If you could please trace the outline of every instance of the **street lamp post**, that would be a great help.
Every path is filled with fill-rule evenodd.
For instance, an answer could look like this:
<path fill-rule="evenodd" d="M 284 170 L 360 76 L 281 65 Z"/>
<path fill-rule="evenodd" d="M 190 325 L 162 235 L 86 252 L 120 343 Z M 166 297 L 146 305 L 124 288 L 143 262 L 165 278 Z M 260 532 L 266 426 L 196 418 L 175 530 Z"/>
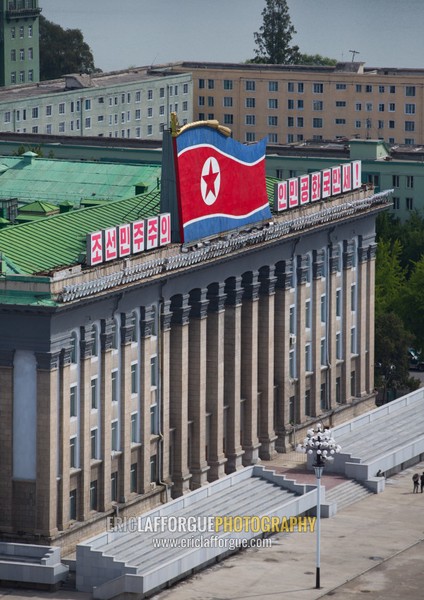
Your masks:
<path fill-rule="evenodd" d="M 317 516 L 316 527 L 317 534 L 316 541 L 316 589 L 320 589 L 320 536 L 321 532 L 320 528 L 321 512 L 321 480 L 326 460 L 334 461 L 334 454 L 339 453 L 341 448 L 332 437 L 329 429 L 324 427 L 319 423 L 315 432 L 313 429 L 308 430 L 307 435 L 300 446 L 299 450 L 314 456 L 313 466 L 317 482 L 317 505 L 316 512 Z"/>

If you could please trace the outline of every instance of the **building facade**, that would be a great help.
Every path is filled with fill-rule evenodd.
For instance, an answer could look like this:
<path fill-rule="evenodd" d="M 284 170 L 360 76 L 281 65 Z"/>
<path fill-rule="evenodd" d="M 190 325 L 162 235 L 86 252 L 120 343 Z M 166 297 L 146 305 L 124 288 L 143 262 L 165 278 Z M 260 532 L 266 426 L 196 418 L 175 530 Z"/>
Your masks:
<path fill-rule="evenodd" d="M 211 63 L 184 63 L 177 66 L 192 73 L 194 84 L 193 106 L 195 119 L 214 118 L 231 127 L 236 138 L 248 142 L 254 142 L 268 135 L 269 144 L 281 144 L 312 140 L 329 140 L 357 138 L 383 139 L 391 144 L 424 144 L 424 124 L 422 115 L 424 71 L 419 69 L 365 68 L 364 63 L 339 63 L 335 66 L 329 67 Z"/>
<path fill-rule="evenodd" d="M 322 203 L 272 217 L 272 222 L 188 248 L 176 244 L 91 268 L 83 261 L 85 233 L 154 214 L 154 196 L 132 198 L 0 231 L 2 256 L 0 286 L 0 378 L 1 444 L 0 529 L 3 539 L 29 541 L 36 539 L 61 545 L 65 552 L 72 550 L 78 541 L 105 529 L 105 518 L 114 514 L 135 515 L 169 498 L 187 493 L 238 469 L 292 448 L 305 429 L 318 420 L 334 425 L 374 406 L 374 320 L 375 217 L 388 200 L 375 195 L 369 186 Z"/>
<path fill-rule="evenodd" d="M 28 83 L 37 83 L 40 77 L 39 60 L 39 16 L 41 12 L 38 0 L 1 0 L 0 7 L 0 30 L 1 34 L 0 53 L 0 86 L 7 86 Z"/>
<path fill-rule="evenodd" d="M 115 138 L 127 138 L 161 140 L 163 129 L 168 126 L 168 115 L 173 111 L 178 112 L 182 123 L 192 120 L 192 92 L 191 75 L 187 73 L 172 73 L 168 76 L 160 71 L 152 72 L 148 67 L 118 73 L 67 76 L 63 79 L 43 82 L 37 85 L 22 85 L 11 88 L 0 89 L 0 114 L 1 130 L 10 132 L 54 135 L 83 136 L 97 136 Z"/>

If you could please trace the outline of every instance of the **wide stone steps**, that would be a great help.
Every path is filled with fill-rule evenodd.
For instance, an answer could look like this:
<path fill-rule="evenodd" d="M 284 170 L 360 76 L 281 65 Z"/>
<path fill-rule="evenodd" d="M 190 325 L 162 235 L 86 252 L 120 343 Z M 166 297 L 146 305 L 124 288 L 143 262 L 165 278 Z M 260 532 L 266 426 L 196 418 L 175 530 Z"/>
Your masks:
<path fill-rule="evenodd" d="M 356 481 L 350 480 L 336 486 L 325 493 L 325 503 L 328 504 L 337 503 L 337 512 L 350 505 L 363 499 L 364 498 L 369 496 L 372 492 Z"/>

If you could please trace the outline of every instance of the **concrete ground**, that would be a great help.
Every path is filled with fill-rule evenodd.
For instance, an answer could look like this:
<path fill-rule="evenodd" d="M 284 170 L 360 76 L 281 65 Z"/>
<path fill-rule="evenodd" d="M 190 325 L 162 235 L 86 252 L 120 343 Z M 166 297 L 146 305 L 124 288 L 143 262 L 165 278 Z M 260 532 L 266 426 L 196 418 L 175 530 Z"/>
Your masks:
<path fill-rule="evenodd" d="M 155 596 L 155 600 L 312 600 L 332 597 L 342 599 L 365 597 L 369 600 L 422 600 L 424 587 L 424 494 L 412 494 L 412 473 L 424 471 L 424 462 L 389 479 L 384 493 L 370 496 L 346 508 L 332 518 L 321 520 L 321 589 L 315 589 L 316 534 L 312 533 L 276 534 L 271 548 L 245 550 Z M 53 594 L 28 591 L 20 591 L 0 588 L 0 597 L 41 599 L 86 600 L 91 595 L 62 590 Z M 278 467 L 285 470 L 284 459 L 280 459 Z"/>

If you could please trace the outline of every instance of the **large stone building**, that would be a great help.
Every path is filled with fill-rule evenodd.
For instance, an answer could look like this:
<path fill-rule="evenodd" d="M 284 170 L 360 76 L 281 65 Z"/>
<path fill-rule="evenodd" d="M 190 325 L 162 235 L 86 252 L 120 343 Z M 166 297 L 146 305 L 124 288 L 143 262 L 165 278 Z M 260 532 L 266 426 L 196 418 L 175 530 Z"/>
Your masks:
<path fill-rule="evenodd" d="M 122 515 L 137 514 L 169 497 L 181 495 L 253 463 L 290 449 L 304 429 L 319 419 L 335 424 L 374 406 L 374 321 L 375 215 L 387 205 L 387 198 L 375 195 L 370 185 L 320 203 L 307 205 L 247 229 L 189 246 L 173 244 L 89 268 L 86 257 L 86 234 L 155 215 L 159 212 L 159 191 L 0 230 L 1 271 L 0 280 L 0 437 L 2 450 L 0 454 L 0 529 L 3 539 L 52 541 L 70 551 L 80 539 L 105 529 L 105 518 L 119 508 Z M 274 182 L 267 181 L 271 202 Z"/>
<path fill-rule="evenodd" d="M 0 48 L 0 86 L 7 86 L 28 83 L 38 83 L 40 74 L 39 69 L 39 16 L 41 9 L 38 5 L 38 0 L 0 0 L 0 31 L 1 35 Z"/>

